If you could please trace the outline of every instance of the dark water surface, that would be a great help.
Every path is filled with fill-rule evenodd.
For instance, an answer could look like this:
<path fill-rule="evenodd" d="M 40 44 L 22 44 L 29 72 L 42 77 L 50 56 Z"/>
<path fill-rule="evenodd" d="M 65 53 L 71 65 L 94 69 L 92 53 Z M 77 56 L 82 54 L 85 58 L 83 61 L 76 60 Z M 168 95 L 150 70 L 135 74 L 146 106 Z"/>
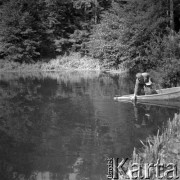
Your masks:
<path fill-rule="evenodd" d="M 126 158 L 131 157 L 134 147 L 138 148 L 142 147 L 139 140 L 145 140 L 149 135 L 156 134 L 158 129 L 163 127 L 170 118 L 172 118 L 179 109 L 154 106 L 138 105 L 135 109 L 131 103 L 122 103 L 113 101 L 113 97 L 118 94 L 121 95 L 128 94 L 133 92 L 134 83 L 128 75 L 120 75 L 100 74 L 97 72 L 66 72 L 57 74 L 56 73 L 40 74 L 2 74 L 0 76 L 0 180 L 105 180 L 107 172 L 107 163 L 106 158 L 111 157 Z"/>

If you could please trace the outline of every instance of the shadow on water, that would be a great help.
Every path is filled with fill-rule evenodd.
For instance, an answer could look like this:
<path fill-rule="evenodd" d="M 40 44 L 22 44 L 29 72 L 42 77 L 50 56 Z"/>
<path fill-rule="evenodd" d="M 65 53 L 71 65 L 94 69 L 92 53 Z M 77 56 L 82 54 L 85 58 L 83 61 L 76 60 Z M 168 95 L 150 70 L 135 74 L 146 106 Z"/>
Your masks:
<path fill-rule="evenodd" d="M 134 147 L 141 148 L 140 139 L 143 140 L 149 135 L 156 134 L 158 129 L 163 127 L 169 119 L 173 117 L 179 110 L 175 108 L 172 108 L 142 105 L 138 104 L 135 108 L 131 103 L 120 103 L 112 101 L 115 94 L 123 95 L 132 93 L 134 85 L 132 79 L 127 75 L 119 75 L 101 74 L 97 72 L 65 72 L 57 74 L 55 73 L 20 74 L 6 74 L 0 75 L 0 176 L 2 180 L 84 180 L 105 180 L 107 172 L 106 157 L 115 157 L 122 158 L 131 157 Z"/>

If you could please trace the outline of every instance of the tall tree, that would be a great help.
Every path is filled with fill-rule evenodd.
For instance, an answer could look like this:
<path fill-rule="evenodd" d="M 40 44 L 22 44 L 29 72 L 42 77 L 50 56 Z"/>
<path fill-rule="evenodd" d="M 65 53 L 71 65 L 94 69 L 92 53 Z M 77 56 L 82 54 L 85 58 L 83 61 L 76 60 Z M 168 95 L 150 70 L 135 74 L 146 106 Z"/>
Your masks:
<path fill-rule="evenodd" d="M 134 0 L 130 1 L 119 1 L 112 3 L 112 8 L 103 14 L 101 22 L 99 25 L 95 26 L 94 30 L 95 30 L 91 40 L 92 43 L 99 40 L 100 43 L 101 41 L 101 45 L 95 49 L 96 46 L 92 45 L 90 49 L 93 55 L 96 54 L 100 54 L 96 57 L 101 57 L 105 64 L 111 62 L 112 66 L 120 64 L 118 63 L 123 63 L 129 68 L 138 67 L 138 68 L 146 69 L 156 65 L 157 62 L 148 59 L 150 49 L 149 48 L 149 43 L 157 36 L 161 36 L 166 33 L 167 33 L 166 29 L 168 20 L 167 17 L 167 1 L 165 0 L 158 1 L 154 0 Z M 139 67 L 139 65 L 143 67 Z"/>
<path fill-rule="evenodd" d="M 42 0 L 37 1 L 33 0 L 31 1 L 25 0 L 11 0 L 3 4 L 1 11 L 1 22 L 0 30 L 1 32 L 0 37 L 1 35 L 0 43 L 2 48 L 1 51 L 5 56 L 9 57 L 9 59 L 21 62 L 23 61 L 30 62 L 40 56 L 41 48 L 42 44 L 46 41 L 46 27 L 44 22 L 46 18 L 45 7 L 45 2 Z"/>

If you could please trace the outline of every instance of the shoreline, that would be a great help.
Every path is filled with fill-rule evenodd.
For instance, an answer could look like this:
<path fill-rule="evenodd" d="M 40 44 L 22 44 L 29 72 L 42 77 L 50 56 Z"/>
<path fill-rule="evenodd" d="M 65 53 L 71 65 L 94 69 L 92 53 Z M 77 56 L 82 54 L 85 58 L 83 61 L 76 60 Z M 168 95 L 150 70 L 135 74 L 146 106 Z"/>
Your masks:
<path fill-rule="evenodd" d="M 84 57 L 82 58 L 78 55 L 71 55 L 73 56 L 57 57 L 56 59 L 52 59 L 48 62 L 43 62 L 39 61 L 34 63 L 28 63 L 30 64 L 25 63 L 13 62 L 14 61 L 10 62 L 2 59 L 0 59 L 0 73 L 6 73 L 4 72 L 14 73 L 19 72 L 17 73 L 36 72 L 56 72 L 58 73 L 64 71 L 90 71 L 95 71 L 108 73 L 115 74 L 127 73 L 128 71 L 129 70 L 121 69 L 113 69 L 104 68 L 100 63 L 98 59 L 94 59 L 89 57 Z"/>
<path fill-rule="evenodd" d="M 122 74 L 130 72 L 127 70 L 128 71 L 123 71 L 119 69 L 120 70 L 107 69 L 109 70 L 103 69 L 91 69 L 75 68 L 65 68 L 61 67 L 63 68 L 56 70 L 43 70 L 39 69 L 33 70 L 24 70 L 17 68 L 19 69 L 7 69 L 9 70 L 5 69 L 0 69 L 0 73 L 30 73 L 35 72 L 42 73 L 40 72 L 45 73 L 57 73 L 66 71 L 66 72 L 70 71 L 69 72 L 75 71 L 82 72 L 93 71 L 105 73 L 116 74 Z"/>

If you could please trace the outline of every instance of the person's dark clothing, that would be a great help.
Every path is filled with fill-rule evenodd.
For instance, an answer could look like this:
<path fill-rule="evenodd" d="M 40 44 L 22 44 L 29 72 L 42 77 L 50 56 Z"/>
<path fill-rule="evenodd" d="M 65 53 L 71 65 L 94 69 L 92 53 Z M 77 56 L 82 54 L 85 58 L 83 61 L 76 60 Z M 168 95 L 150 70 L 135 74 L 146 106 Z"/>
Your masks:
<path fill-rule="evenodd" d="M 135 95 L 144 95 L 157 94 L 157 93 L 154 87 L 153 88 L 153 84 L 149 85 L 146 85 L 144 78 L 142 75 L 138 75 L 136 80 L 134 92 Z M 150 81 L 153 80 L 149 77 L 148 76 L 148 81 L 152 82 Z"/>

